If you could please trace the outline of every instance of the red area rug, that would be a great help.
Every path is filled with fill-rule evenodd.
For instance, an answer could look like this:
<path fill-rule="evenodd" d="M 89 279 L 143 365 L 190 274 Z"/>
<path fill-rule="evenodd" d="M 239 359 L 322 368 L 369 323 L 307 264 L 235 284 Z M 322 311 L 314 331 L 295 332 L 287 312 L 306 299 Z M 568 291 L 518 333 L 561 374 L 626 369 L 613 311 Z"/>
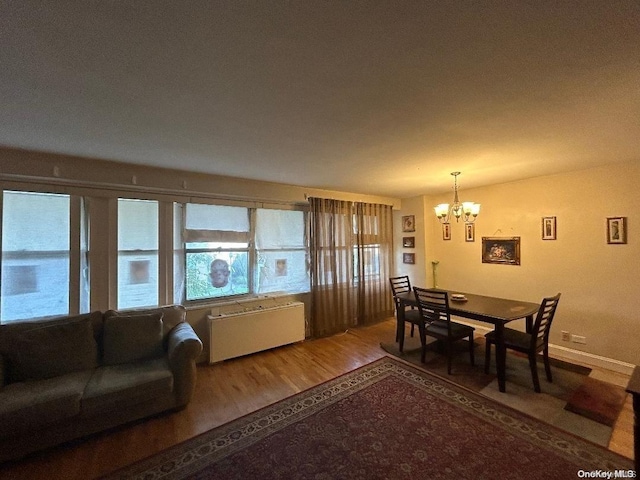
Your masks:
<path fill-rule="evenodd" d="M 579 478 L 579 472 L 629 470 L 633 468 L 632 461 L 596 445 L 562 431 L 427 372 L 387 357 L 210 431 L 118 472 L 107 478 L 220 479 L 381 479 L 428 478 L 451 479 L 556 479 Z"/>
<path fill-rule="evenodd" d="M 564 409 L 581 415 L 613 428 L 626 397 L 626 391 L 621 387 L 614 388 L 608 383 L 595 379 L 587 377 L 585 380 L 570 397 Z"/>

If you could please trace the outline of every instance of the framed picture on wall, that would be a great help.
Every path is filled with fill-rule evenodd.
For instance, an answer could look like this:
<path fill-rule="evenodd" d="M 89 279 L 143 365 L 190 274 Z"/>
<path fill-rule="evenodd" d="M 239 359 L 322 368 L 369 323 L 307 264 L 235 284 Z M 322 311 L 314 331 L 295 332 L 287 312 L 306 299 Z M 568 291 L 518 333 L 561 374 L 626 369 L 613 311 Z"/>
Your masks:
<path fill-rule="evenodd" d="M 607 244 L 627 244 L 627 217 L 607 217 Z"/>
<path fill-rule="evenodd" d="M 409 215 L 407 216 L 402 216 L 402 231 L 405 232 L 415 232 L 415 216 L 413 215 Z"/>
<path fill-rule="evenodd" d="M 448 223 L 446 223 L 442 225 L 442 228 L 443 240 L 451 240 L 451 225 Z"/>
<path fill-rule="evenodd" d="M 415 264 L 415 254 L 413 253 L 404 253 L 403 256 L 403 263 L 406 264 Z"/>
<path fill-rule="evenodd" d="M 475 240 L 475 224 L 473 223 L 465 223 L 465 241 L 468 242 L 474 242 Z"/>
<path fill-rule="evenodd" d="M 556 240 L 556 217 L 554 216 L 552 217 L 542 217 L 542 240 Z"/>
<path fill-rule="evenodd" d="M 488 263 L 510 265 L 520 265 L 520 237 L 482 237 L 482 263 Z"/>
<path fill-rule="evenodd" d="M 403 237 L 402 241 L 403 243 L 403 247 L 406 248 L 415 248 L 415 237 Z"/>

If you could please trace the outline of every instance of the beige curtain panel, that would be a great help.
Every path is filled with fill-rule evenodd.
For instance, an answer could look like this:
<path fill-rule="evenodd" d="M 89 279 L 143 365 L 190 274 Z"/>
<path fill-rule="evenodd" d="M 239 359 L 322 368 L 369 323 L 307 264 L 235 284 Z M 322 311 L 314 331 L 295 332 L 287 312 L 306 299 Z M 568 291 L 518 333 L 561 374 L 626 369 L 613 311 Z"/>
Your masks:
<path fill-rule="evenodd" d="M 388 281 L 392 267 L 392 206 L 388 205 L 357 203 L 330 199 L 310 198 L 310 216 L 309 237 L 311 261 L 311 289 L 312 295 L 311 318 L 311 333 L 314 337 L 330 335 L 347 329 L 351 327 L 375 322 L 393 315 L 392 298 Z"/>

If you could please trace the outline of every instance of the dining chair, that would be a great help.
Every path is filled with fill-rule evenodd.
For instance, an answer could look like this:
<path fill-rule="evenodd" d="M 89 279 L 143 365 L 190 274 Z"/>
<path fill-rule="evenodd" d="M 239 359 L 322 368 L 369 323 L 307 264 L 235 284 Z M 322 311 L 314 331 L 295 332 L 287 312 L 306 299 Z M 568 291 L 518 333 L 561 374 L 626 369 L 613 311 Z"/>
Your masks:
<path fill-rule="evenodd" d="M 548 352 L 548 342 L 550 329 L 559 301 L 561 295 L 559 292 L 556 296 L 544 298 L 538 311 L 530 333 L 516 330 L 509 328 L 504 328 L 504 344 L 506 348 L 527 354 L 531 371 L 535 392 L 540 393 L 541 391 L 537 368 L 537 355 L 542 351 L 547 381 L 552 382 L 552 375 L 550 367 Z M 493 331 L 485 335 L 486 342 L 485 365 L 485 373 L 489 373 L 490 362 L 491 358 L 491 345 L 496 343 L 495 338 L 495 332 Z"/>
<path fill-rule="evenodd" d="M 422 348 L 421 361 L 425 363 L 426 351 L 426 336 L 431 336 L 444 343 L 447 356 L 447 372 L 451 375 L 452 357 L 452 346 L 453 342 L 467 338 L 469 343 L 469 349 L 471 365 L 474 365 L 474 344 L 473 340 L 475 328 L 452 321 L 449 309 L 448 291 L 413 287 L 420 315 L 424 322 L 423 326 L 419 326 Z"/>
<path fill-rule="evenodd" d="M 396 317 L 400 307 L 401 309 L 400 303 L 397 298 L 397 295 L 401 293 L 411 293 L 412 291 L 409 275 L 405 276 L 391 277 L 389 279 L 394 300 L 395 307 L 396 311 Z M 416 324 L 413 320 L 417 320 L 417 316 L 415 314 L 411 314 L 409 319 L 405 313 L 405 321 L 411 323 L 411 337 L 415 336 L 414 335 L 414 329 Z M 399 341 L 399 338 L 396 338 L 396 341 Z"/>

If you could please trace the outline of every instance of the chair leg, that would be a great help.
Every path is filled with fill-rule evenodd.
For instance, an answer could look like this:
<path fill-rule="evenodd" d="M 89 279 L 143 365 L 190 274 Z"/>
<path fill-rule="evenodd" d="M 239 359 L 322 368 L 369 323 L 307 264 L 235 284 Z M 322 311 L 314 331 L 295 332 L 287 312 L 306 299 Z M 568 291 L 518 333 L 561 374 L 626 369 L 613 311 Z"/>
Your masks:
<path fill-rule="evenodd" d="M 420 335 L 421 347 L 421 363 L 425 363 L 426 359 L 426 333 L 425 326 L 423 325 L 418 325 L 419 335 Z"/>
<path fill-rule="evenodd" d="M 543 351 L 543 357 L 544 363 L 547 379 L 550 382 L 552 382 L 552 376 L 549 359 L 548 352 L 548 347 L 544 347 L 546 348 Z"/>
<path fill-rule="evenodd" d="M 534 352 L 529 354 L 529 361 L 534 387 L 535 392 L 540 393 L 541 391 L 538 374 L 537 369 L 536 357 L 536 353 Z"/>
<path fill-rule="evenodd" d="M 490 367 L 491 353 L 491 347 L 492 343 L 488 340 L 486 340 L 485 353 L 485 374 L 489 374 Z"/>
<path fill-rule="evenodd" d="M 414 330 L 415 324 L 413 324 L 411 325 L 411 329 L 410 336 L 413 337 L 414 337 Z"/>
<path fill-rule="evenodd" d="M 448 375 L 451 375 L 452 365 L 452 353 L 451 342 L 446 341 L 446 347 L 445 345 L 446 350 L 447 360 L 447 369 Z"/>
<path fill-rule="evenodd" d="M 470 360 L 472 366 L 475 366 L 475 360 L 473 334 L 472 332 L 469 337 Z"/>

